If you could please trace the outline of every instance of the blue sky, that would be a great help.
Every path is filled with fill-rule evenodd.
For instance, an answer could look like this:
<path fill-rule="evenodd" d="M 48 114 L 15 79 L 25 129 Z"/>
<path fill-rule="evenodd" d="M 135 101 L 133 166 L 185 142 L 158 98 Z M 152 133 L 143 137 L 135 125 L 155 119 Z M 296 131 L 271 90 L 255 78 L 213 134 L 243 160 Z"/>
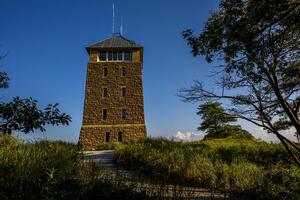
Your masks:
<path fill-rule="evenodd" d="M 88 57 L 85 47 L 88 45 L 111 36 L 112 24 L 112 0 L 1 0 L 0 5 L 0 52 L 8 52 L 8 56 L 1 62 L 1 70 L 8 72 L 11 80 L 11 87 L 7 90 L 3 90 L 1 95 L 7 100 L 14 96 L 27 97 L 31 96 L 38 100 L 41 106 L 56 102 L 60 103 L 60 109 L 72 116 L 72 123 L 68 126 L 48 127 L 45 133 L 36 132 L 26 137 L 31 139 L 38 138 L 59 139 L 77 142 L 79 134 L 82 118 L 86 72 Z M 190 50 L 180 33 L 187 28 L 191 28 L 199 32 L 202 28 L 211 11 L 218 8 L 218 0 L 191 0 L 187 1 L 179 0 L 125 0 L 115 0 L 116 29 L 119 29 L 120 21 L 123 17 L 124 36 L 144 46 L 144 67 L 143 71 L 144 87 L 145 115 L 148 134 L 152 136 L 170 136 L 179 131 L 196 133 L 196 129 L 200 118 L 195 114 L 197 104 L 183 103 L 176 95 L 178 88 L 188 87 L 195 78 L 204 81 L 210 88 L 214 82 L 208 76 L 213 66 L 206 63 L 202 57 L 192 58 Z"/>

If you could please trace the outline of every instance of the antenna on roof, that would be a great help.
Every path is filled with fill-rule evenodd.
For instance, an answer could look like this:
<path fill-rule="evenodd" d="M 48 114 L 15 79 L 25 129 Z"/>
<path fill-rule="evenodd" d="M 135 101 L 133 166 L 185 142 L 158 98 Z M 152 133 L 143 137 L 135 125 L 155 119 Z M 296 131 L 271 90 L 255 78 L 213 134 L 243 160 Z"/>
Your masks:
<path fill-rule="evenodd" d="M 121 21 L 120 30 L 120 34 L 123 35 L 123 17 L 121 17 Z"/>
<path fill-rule="evenodd" d="M 114 34 L 115 30 L 114 32 L 115 24 L 115 16 L 114 7 L 114 3 L 113 1 L 112 8 L 112 13 L 113 11 L 112 16 L 112 34 Z"/>

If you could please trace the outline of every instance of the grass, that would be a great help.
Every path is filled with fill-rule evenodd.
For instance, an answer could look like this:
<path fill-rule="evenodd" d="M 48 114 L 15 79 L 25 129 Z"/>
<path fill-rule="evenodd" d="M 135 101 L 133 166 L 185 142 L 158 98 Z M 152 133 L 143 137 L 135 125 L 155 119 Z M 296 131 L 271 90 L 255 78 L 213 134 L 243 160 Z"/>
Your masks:
<path fill-rule="evenodd" d="M 101 199 L 105 200 L 124 199 L 149 199 L 145 195 L 135 192 L 129 188 L 122 188 L 118 187 L 108 179 L 102 177 L 105 176 L 103 171 L 96 168 L 93 162 L 84 162 L 82 156 L 79 152 L 77 146 L 73 144 L 59 141 L 41 141 L 33 143 L 25 143 L 8 135 L 0 136 L 0 199 L 5 200 L 18 199 L 22 200 L 67 199 Z"/>
<path fill-rule="evenodd" d="M 98 148 L 112 148 L 116 149 L 115 159 L 117 163 L 128 168 L 142 171 L 156 177 L 162 182 L 193 186 L 199 188 L 207 188 L 213 191 L 223 192 L 236 199 L 246 198 L 251 199 L 299 199 L 300 189 L 300 170 L 294 165 L 281 145 L 249 140 L 221 139 L 185 143 L 169 141 L 162 138 L 157 139 L 148 139 L 134 143 L 118 143 Z M 9 135 L 0 136 L 0 199 L 6 200 L 11 199 L 29 200 L 42 199 L 112 199 L 145 199 L 163 199 L 163 197 L 155 194 L 145 194 L 149 190 L 136 192 L 137 185 L 124 186 L 121 180 L 117 179 L 113 180 L 111 176 L 96 167 L 94 163 L 84 161 L 76 145 L 59 141 L 42 141 L 31 143 L 25 143 Z"/>
<path fill-rule="evenodd" d="M 280 144 L 271 144 L 260 141 L 241 139 L 221 139 L 207 140 L 199 142 L 179 142 L 169 141 L 162 138 L 156 139 L 148 139 L 135 143 L 129 143 L 122 145 L 116 147 L 115 161 L 120 165 L 135 170 L 139 170 L 157 177 L 161 180 L 172 181 L 178 184 L 207 188 L 213 191 L 216 190 L 229 194 L 232 196 L 236 195 L 253 199 L 299 199 L 300 189 L 300 169 L 292 162 L 287 154 Z"/>

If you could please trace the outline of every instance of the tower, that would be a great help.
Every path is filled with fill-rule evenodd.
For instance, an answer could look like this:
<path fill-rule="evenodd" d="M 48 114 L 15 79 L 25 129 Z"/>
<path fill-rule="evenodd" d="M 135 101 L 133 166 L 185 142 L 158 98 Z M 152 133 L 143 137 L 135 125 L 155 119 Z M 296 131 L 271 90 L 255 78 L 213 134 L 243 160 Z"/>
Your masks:
<path fill-rule="evenodd" d="M 83 118 L 79 141 L 84 150 L 92 150 L 96 148 L 97 144 L 107 143 L 117 141 L 136 140 L 147 137 L 144 116 L 143 89 L 142 80 L 143 56 L 143 47 L 119 34 L 113 34 L 112 37 L 96 43 L 87 47 L 86 49 L 89 55 L 89 61 L 87 65 L 87 73 L 85 94 Z"/>

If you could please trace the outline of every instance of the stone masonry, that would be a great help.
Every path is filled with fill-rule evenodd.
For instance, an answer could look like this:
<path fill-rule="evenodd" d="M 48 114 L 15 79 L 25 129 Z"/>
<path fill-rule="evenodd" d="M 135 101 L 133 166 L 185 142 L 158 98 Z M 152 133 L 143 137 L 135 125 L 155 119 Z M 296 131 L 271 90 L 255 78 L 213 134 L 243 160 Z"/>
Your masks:
<path fill-rule="evenodd" d="M 83 118 L 83 123 L 81 128 L 79 142 L 84 150 L 94 150 L 98 144 L 109 142 L 135 140 L 147 137 L 144 116 L 143 89 L 142 81 L 143 49 L 142 47 L 122 47 L 118 47 L 116 43 L 107 47 L 87 48 L 90 57 L 87 67 L 87 73 L 85 95 Z M 99 54 L 102 50 L 113 51 L 127 51 L 131 52 L 131 61 L 101 61 Z M 122 95 L 122 88 L 126 88 L 126 96 Z M 126 115 L 125 119 L 121 116 L 125 108 L 126 112 Z M 106 95 L 103 95 L 103 88 L 106 88 Z M 107 70 L 107 76 L 104 76 L 105 67 Z M 125 67 L 126 75 L 121 74 Z M 104 108 L 106 111 L 106 120 L 104 117 Z M 115 39 L 124 39 L 121 35 L 120 37 Z"/>

